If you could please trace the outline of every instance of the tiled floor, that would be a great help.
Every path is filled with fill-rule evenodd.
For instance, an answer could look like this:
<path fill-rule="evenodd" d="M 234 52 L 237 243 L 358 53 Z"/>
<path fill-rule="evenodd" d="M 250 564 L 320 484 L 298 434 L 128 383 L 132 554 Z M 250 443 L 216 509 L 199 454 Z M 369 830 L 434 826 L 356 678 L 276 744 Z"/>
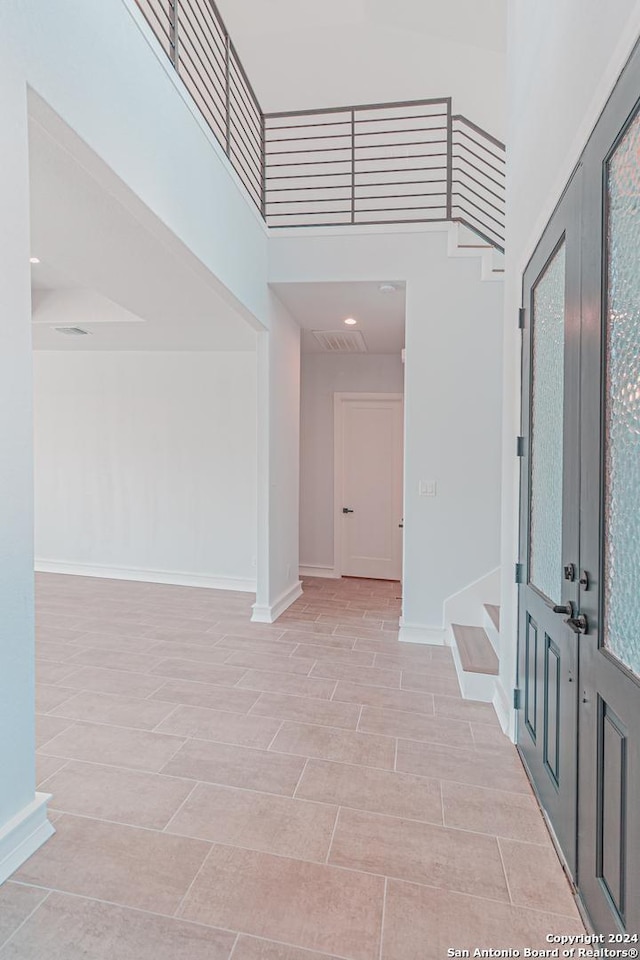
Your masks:
<path fill-rule="evenodd" d="M 513 746 L 503 737 L 491 706 L 461 699 L 448 649 L 398 643 L 398 584 L 359 580 L 306 580 L 304 596 L 274 625 L 251 625 L 249 595 L 157 585 L 42 575 L 38 576 L 38 788 L 53 795 L 51 809 L 57 832 L 0 890 L 0 959 L 8 960 L 231 960 L 314 960 L 313 954 L 356 960 L 440 960 L 452 948 L 545 948 L 548 933 L 577 933 L 583 930 L 566 882 Z"/>

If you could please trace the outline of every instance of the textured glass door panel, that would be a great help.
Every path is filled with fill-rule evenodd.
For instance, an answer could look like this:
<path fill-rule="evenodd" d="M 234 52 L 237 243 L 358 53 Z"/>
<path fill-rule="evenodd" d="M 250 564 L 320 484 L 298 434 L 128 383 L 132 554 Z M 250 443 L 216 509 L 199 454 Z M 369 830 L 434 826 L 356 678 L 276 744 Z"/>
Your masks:
<path fill-rule="evenodd" d="M 608 265 L 605 493 L 605 516 L 604 641 L 609 650 L 628 667 L 640 676 L 640 115 L 636 115 L 609 162 L 608 179 Z"/>
<path fill-rule="evenodd" d="M 558 249 L 535 286 L 533 296 L 532 337 L 531 476 L 530 511 L 530 582 L 543 594 L 555 603 L 561 603 L 563 491 L 564 349 L 565 303 L 565 248 L 564 243 Z"/>

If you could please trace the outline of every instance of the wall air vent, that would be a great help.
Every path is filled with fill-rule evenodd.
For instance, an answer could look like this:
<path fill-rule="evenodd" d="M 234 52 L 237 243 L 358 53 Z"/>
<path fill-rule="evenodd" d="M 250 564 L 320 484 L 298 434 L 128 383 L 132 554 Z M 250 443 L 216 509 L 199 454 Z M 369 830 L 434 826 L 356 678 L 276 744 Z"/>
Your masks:
<path fill-rule="evenodd" d="M 313 335 L 323 350 L 329 352 L 352 353 L 362 353 L 367 351 L 366 343 L 361 332 L 352 330 L 348 331 L 313 331 Z"/>
<path fill-rule="evenodd" d="M 89 332 L 79 327 L 71 326 L 65 326 L 61 327 L 54 327 L 55 331 L 61 334 L 69 336 L 79 336 L 90 335 Z"/>

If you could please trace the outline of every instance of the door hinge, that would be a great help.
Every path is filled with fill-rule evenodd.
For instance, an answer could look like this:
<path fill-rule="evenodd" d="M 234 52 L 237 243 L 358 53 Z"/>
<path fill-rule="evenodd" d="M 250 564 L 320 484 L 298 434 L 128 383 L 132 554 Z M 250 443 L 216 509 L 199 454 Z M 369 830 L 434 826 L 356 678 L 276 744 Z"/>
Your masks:
<path fill-rule="evenodd" d="M 515 584 L 519 584 L 523 582 L 523 564 L 519 562 L 515 564 Z"/>
<path fill-rule="evenodd" d="M 513 706 L 516 710 L 520 709 L 521 703 L 521 698 L 520 696 L 521 692 L 519 688 L 514 688 L 513 693 Z"/>
<path fill-rule="evenodd" d="M 516 439 L 516 456 L 520 458 L 525 456 L 525 440 L 524 436 L 518 436 Z"/>
<path fill-rule="evenodd" d="M 525 330 L 525 324 L 526 312 L 524 307 L 520 307 L 518 311 L 518 329 Z"/>

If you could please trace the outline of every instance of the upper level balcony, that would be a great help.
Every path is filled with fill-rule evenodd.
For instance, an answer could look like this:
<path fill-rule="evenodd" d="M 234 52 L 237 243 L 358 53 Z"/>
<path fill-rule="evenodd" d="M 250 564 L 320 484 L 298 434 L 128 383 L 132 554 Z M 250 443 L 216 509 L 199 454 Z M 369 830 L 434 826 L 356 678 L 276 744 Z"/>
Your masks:
<path fill-rule="evenodd" d="M 451 97 L 279 113 L 264 113 L 213 0 L 136 0 L 171 62 L 230 161 L 249 196 L 270 228 L 380 224 L 458 222 L 498 250 L 504 252 L 505 198 L 505 145 L 463 115 L 453 113 Z"/>

